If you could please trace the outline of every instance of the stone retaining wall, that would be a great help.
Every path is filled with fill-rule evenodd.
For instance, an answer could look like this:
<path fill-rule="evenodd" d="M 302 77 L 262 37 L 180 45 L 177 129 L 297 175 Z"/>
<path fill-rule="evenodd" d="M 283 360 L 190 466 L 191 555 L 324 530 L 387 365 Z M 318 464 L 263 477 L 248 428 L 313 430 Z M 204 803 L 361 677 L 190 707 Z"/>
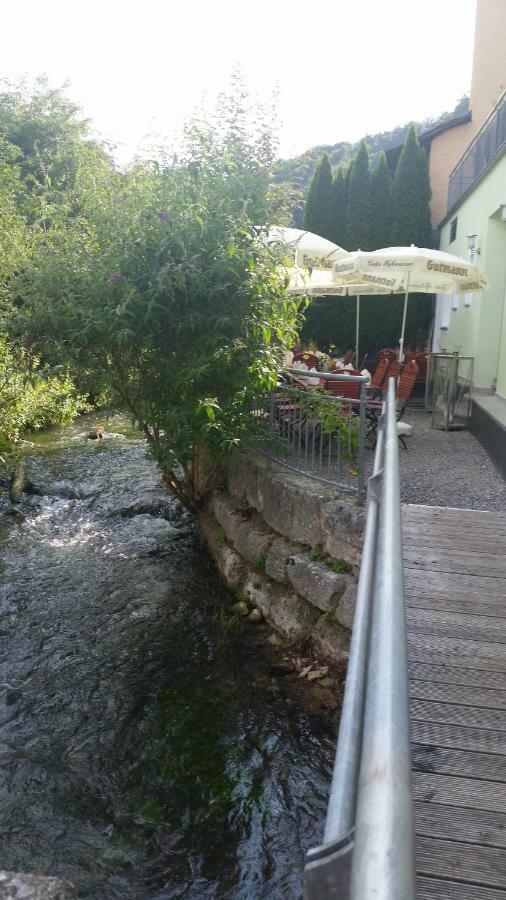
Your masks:
<path fill-rule="evenodd" d="M 225 581 L 248 608 L 258 608 L 269 623 L 288 638 L 311 640 L 317 653 L 336 661 L 346 657 L 353 616 L 365 512 L 351 499 L 339 498 L 331 487 L 284 469 L 259 455 L 228 462 L 222 489 L 214 491 L 201 518 L 202 535 Z"/>

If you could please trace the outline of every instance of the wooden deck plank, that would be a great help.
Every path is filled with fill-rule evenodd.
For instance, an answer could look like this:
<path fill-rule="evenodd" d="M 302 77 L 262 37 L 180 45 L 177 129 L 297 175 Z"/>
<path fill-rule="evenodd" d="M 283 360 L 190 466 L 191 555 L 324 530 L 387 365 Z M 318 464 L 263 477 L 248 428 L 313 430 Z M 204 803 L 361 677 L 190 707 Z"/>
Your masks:
<path fill-rule="evenodd" d="M 443 636 L 438 637 L 436 633 L 425 634 L 423 630 L 414 630 L 407 632 L 408 650 L 412 649 L 418 654 L 422 652 L 422 661 L 424 653 L 432 653 L 436 662 L 440 654 L 446 654 L 446 660 L 440 659 L 451 665 L 458 661 L 465 667 L 471 666 L 478 669 L 488 669 L 492 671 L 506 672 L 506 657 L 504 644 L 491 642 L 468 640 L 460 640 L 456 638 Z M 421 658 L 414 655 L 413 658 Z"/>
<path fill-rule="evenodd" d="M 465 706 L 506 710 L 506 689 L 485 689 L 468 685 L 459 685 L 420 680 L 411 677 L 410 684 L 410 695 L 411 699 L 435 701 Z"/>
<path fill-rule="evenodd" d="M 417 880 L 417 900 L 506 900 L 506 890 L 502 890 L 498 888 L 489 888 L 467 884 L 463 885 L 462 882 L 456 882 L 421 876 Z"/>
<path fill-rule="evenodd" d="M 457 666 L 435 665 L 428 662 L 420 662 L 412 661 L 410 665 L 410 678 L 427 682 L 433 682 L 446 685 L 467 685 L 478 688 L 497 690 L 505 690 L 506 680 L 503 673 L 483 671 L 471 667 Z"/>
<path fill-rule="evenodd" d="M 480 886 L 503 889 L 506 883 L 506 855 L 503 850 L 484 846 L 480 847 L 480 854 L 470 853 L 468 844 L 433 838 L 421 835 L 417 843 L 417 868 L 420 875 L 438 876 L 443 879 L 454 879 L 457 874 L 459 880 Z M 463 900 L 467 895 L 463 892 L 461 896 Z"/>
<path fill-rule="evenodd" d="M 413 772 L 413 793 L 415 801 L 441 803 L 447 805 L 485 811 L 502 812 L 506 809 L 506 784 L 499 784 L 495 781 L 477 780 L 467 778 L 425 773 Z"/>
<path fill-rule="evenodd" d="M 429 836 L 455 840 L 470 844 L 481 844 L 506 849 L 506 812 L 492 813 L 494 812 L 459 808 L 436 803 L 415 802 L 415 823 L 416 833 Z"/>
<path fill-rule="evenodd" d="M 472 576 L 481 575 L 504 578 L 506 574 L 506 558 L 504 554 L 504 544 L 497 554 L 471 551 L 439 550 L 432 548 L 423 548 L 423 555 L 419 548 L 405 547 L 404 554 L 404 561 L 406 569 L 413 569 L 421 571 L 429 570 L 433 573 L 437 572 L 463 574 L 467 574 Z"/>
<path fill-rule="evenodd" d="M 506 755 L 506 735 L 502 732 L 472 727 L 452 725 L 447 725 L 439 723 L 411 720 L 411 738 L 413 742 L 426 744 L 436 747 L 443 747 L 501 755 Z"/>
<path fill-rule="evenodd" d="M 465 641 L 478 646 L 485 644 L 493 646 L 492 656 L 502 655 L 503 650 L 506 646 L 506 641 L 500 629 L 493 630 L 488 627 L 486 621 L 483 626 L 469 627 L 463 624 L 442 623 L 437 621 L 418 622 L 412 621 L 412 617 L 408 616 L 408 629 L 410 637 L 422 635 L 428 638 L 433 637 L 439 640 L 446 638 L 450 640 L 454 639 L 461 642 Z"/>
<path fill-rule="evenodd" d="M 456 552 L 462 552 L 466 550 L 476 553 L 482 552 L 486 554 L 499 555 L 506 543 L 506 530 L 502 529 L 498 532 L 495 528 L 478 530 L 473 529 L 472 533 L 468 528 L 464 531 L 440 528 L 432 530 L 425 530 L 402 525 L 403 546 L 406 550 L 425 549 L 445 550 L 451 553 Z"/>
<path fill-rule="evenodd" d="M 469 727 L 478 727 L 485 730 L 489 729 L 506 733 L 506 710 L 488 709 L 470 706 L 462 706 L 454 704 L 413 699 L 409 702 L 412 719 L 447 724 L 454 724 Z"/>
<path fill-rule="evenodd" d="M 493 577 L 482 575 L 476 576 L 471 574 L 423 571 L 405 567 L 405 580 L 410 591 L 422 586 L 425 590 L 436 591 L 441 590 L 459 593 L 477 592 L 482 596 L 504 596 L 505 586 L 505 579 L 500 577 Z"/>
<path fill-rule="evenodd" d="M 469 778 L 488 781 L 506 782 L 506 755 L 502 756 L 465 750 L 441 747 L 428 744 L 421 744 L 415 743 L 412 747 L 413 770 L 419 773 L 426 773 Z"/>
<path fill-rule="evenodd" d="M 478 595 L 471 596 L 465 595 L 470 599 L 463 599 L 462 594 L 457 598 L 451 594 L 436 596 L 422 593 L 405 591 L 406 609 L 425 609 L 431 611 L 452 612 L 457 611 L 463 615 L 474 615 L 478 618 L 482 619 L 490 617 L 503 620 L 503 627 L 506 627 L 506 598 L 492 598 L 485 600 Z"/>
<path fill-rule="evenodd" d="M 418 883 L 417 900 L 506 900 L 506 514 L 417 506 L 402 507 L 407 631 L 410 678 L 410 703 Z"/>
<path fill-rule="evenodd" d="M 499 608 L 506 606 L 506 594 L 496 594 L 492 595 L 486 594 L 480 588 L 480 583 L 478 579 L 473 589 L 466 591 L 458 591 L 454 589 L 435 588 L 429 589 L 422 583 L 410 584 L 409 576 L 405 578 L 405 595 L 407 599 L 419 599 L 451 601 L 453 608 L 457 609 L 461 602 L 466 602 L 473 603 L 477 608 L 483 604 L 492 605 Z"/>
<path fill-rule="evenodd" d="M 446 524 L 450 523 L 458 525 L 470 522 L 474 524 L 482 522 L 488 523 L 491 522 L 506 525 L 506 513 L 492 512 L 480 510 L 463 509 L 459 508 L 427 506 L 416 504 L 403 504 L 402 509 L 402 519 L 408 521 L 420 521 L 425 519 L 431 523 L 440 521 Z"/>
<path fill-rule="evenodd" d="M 454 667 L 457 659 L 465 670 L 472 667 L 485 673 L 506 673 L 506 667 L 501 660 L 474 655 L 463 655 L 457 656 L 454 649 L 435 647 L 433 639 L 428 637 L 424 639 L 422 635 L 408 635 L 408 658 L 411 663 L 425 663 L 437 666 L 443 666 Z"/>
<path fill-rule="evenodd" d="M 408 630 L 415 628 L 435 629 L 442 634 L 451 634 L 456 636 L 467 637 L 472 640 L 481 640 L 506 643 L 506 622 L 501 617 L 484 617 L 463 613 L 456 611 L 421 610 L 408 607 L 406 614 Z"/>

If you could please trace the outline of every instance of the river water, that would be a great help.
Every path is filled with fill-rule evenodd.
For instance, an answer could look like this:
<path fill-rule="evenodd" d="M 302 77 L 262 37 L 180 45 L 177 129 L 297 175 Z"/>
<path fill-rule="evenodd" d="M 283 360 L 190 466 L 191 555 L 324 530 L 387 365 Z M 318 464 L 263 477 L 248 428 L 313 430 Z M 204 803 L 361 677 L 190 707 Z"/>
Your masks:
<path fill-rule="evenodd" d="M 255 653 L 228 636 L 218 611 L 230 600 L 196 542 L 192 520 L 164 490 L 155 466 L 146 456 L 144 443 L 121 416 L 87 419 L 37 435 L 27 457 L 31 478 L 44 494 L 25 498 L 14 514 L 4 496 L 0 503 L 0 637 L 0 868 L 69 877 L 83 898 L 109 899 L 218 898 L 282 900 L 301 897 L 304 851 L 320 841 L 334 745 L 333 735 L 293 701 L 277 679 L 259 671 Z M 89 423 L 106 425 L 106 438 L 99 442 L 85 439 Z"/>

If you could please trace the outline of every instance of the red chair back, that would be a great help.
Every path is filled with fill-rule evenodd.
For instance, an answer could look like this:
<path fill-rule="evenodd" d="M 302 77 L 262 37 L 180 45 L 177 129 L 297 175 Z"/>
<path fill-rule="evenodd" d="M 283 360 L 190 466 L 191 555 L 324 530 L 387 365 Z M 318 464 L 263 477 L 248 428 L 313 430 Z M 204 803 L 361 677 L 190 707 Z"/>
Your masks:
<path fill-rule="evenodd" d="M 380 389 L 385 381 L 386 374 L 389 368 L 389 361 L 385 356 L 379 360 L 372 378 L 371 382 L 370 387 L 376 389 Z"/>
<path fill-rule="evenodd" d="M 396 394 L 398 400 L 403 400 L 405 405 L 411 394 L 418 376 L 419 368 L 415 361 L 412 361 L 403 366 L 402 372 L 398 380 Z"/>
<path fill-rule="evenodd" d="M 385 348 L 377 352 L 377 357 L 378 361 L 381 359 L 385 358 L 391 361 L 396 360 L 396 354 L 395 350 L 389 348 Z"/>
<path fill-rule="evenodd" d="M 318 371 L 319 361 L 317 356 L 309 352 L 303 352 L 299 351 L 299 352 L 294 353 L 294 364 L 298 362 L 302 362 L 310 368 L 316 368 Z"/>
<path fill-rule="evenodd" d="M 337 381 L 320 380 L 327 391 L 332 395 L 352 399 L 359 399 L 361 386 L 360 382 L 355 382 L 346 377 L 343 380 Z M 350 375 L 360 375 L 359 371 L 348 370 Z"/>
<path fill-rule="evenodd" d="M 390 363 L 385 381 L 388 383 L 388 379 L 392 377 L 397 379 L 403 367 L 401 363 L 396 359 L 395 359 Z"/>

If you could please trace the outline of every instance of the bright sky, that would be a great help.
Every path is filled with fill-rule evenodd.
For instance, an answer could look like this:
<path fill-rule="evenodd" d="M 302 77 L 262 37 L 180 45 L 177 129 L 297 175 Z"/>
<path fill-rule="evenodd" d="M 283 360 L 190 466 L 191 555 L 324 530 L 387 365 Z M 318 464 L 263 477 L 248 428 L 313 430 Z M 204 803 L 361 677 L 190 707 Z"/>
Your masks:
<path fill-rule="evenodd" d="M 125 162 L 148 135 L 163 134 L 170 138 L 201 101 L 204 93 L 209 101 L 226 86 L 231 70 L 240 63 L 251 91 L 266 99 L 277 85 L 279 90 L 280 156 L 293 156 L 316 144 L 350 140 L 451 109 L 459 97 L 470 89 L 475 0 L 324 0 L 302 3 L 296 0 L 158 0 L 25 0 L 2 5 L 2 32 L 0 74 L 9 77 L 47 73 L 53 86 L 70 80 L 69 94 L 93 121 L 98 132 L 118 145 L 117 157 Z"/>

